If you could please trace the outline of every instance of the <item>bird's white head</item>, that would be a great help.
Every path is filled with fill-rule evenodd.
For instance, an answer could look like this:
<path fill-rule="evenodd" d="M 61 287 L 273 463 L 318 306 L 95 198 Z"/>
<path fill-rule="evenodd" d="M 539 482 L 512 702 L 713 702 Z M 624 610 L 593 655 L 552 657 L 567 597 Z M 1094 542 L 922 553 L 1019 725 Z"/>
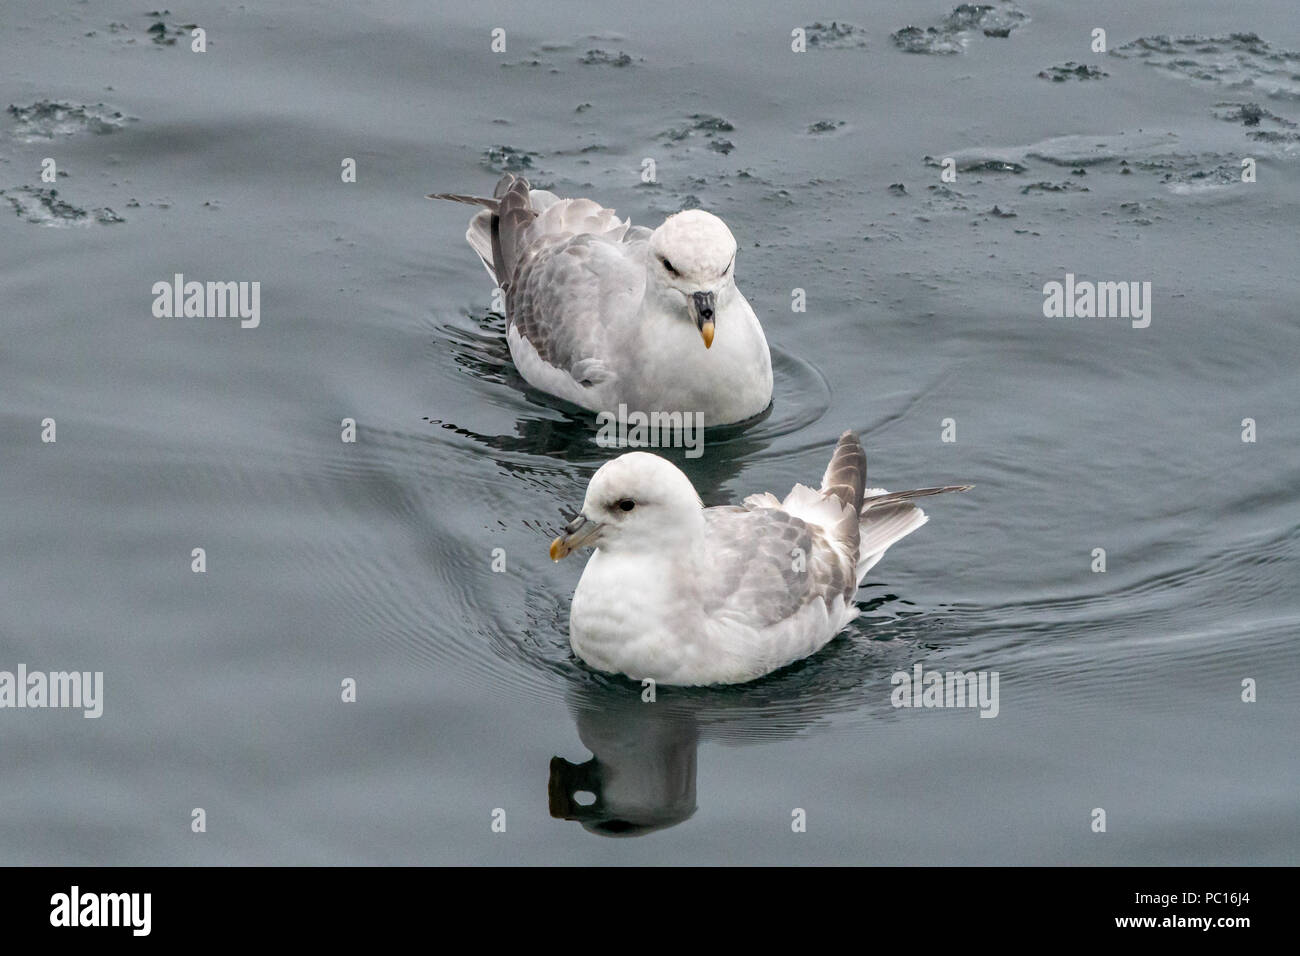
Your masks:
<path fill-rule="evenodd" d="M 647 275 L 647 293 L 655 295 L 682 312 L 684 318 L 695 324 L 707 348 L 712 345 L 716 315 L 736 292 L 734 277 L 737 243 L 730 230 L 720 218 L 703 210 L 693 209 L 673 214 L 652 233 L 648 244 Z"/>
<path fill-rule="evenodd" d="M 633 552 L 676 553 L 693 545 L 704 528 L 703 505 L 691 482 L 681 470 L 661 456 L 643 452 L 635 452 L 622 455 L 604 464 L 590 481 L 581 511 L 552 542 L 550 552 L 552 559 L 557 560 L 582 547 L 591 546 L 610 552 Z"/>

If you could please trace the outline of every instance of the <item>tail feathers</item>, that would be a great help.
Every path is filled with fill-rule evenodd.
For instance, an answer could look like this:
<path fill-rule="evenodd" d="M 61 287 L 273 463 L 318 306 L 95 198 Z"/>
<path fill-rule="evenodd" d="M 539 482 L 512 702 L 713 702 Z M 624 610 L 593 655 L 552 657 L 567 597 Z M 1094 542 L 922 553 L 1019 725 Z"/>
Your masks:
<path fill-rule="evenodd" d="M 866 574 L 884 555 L 888 548 L 926 523 L 929 517 L 919 508 L 908 502 L 899 502 L 872 510 L 864 516 L 859 529 L 859 546 L 857 566 L 857 576 L 859 585 Z"/>
<path fill-rule="evenodd" d="M 863 497 L 866 475 L 866 457 L 860 442 L 852 432 L 846 431 L 840 437 L 822 479 L 821 486 L 816 495 L 821 502 L 819 509 L 831 519 L 823 522 L 834 544 L 850 562 L 859 552 L 859 511 Z"/>
<path fill-rule="evenodd" d="M 868 571 L 884 556 L 888 548 L 926 523 L 928 518 L 924 511 L 913 503 L 912 499 L 950 492 L 967 491 L 972 485 L 955 485 L 911 490 L 891 493 L 879 488 L 866 489 L 860 513 L 859 540 L 857 575 L 860 584 Z"/>
<path fill-rule="evenodd" d="M 862 507 L 866 478 L 866 456 L 860 441 L 851 431 L 845 431 L 840 437 L 821 482 L 821 491 L 835 496 L 854 513 L 858 513 Z"/>
<path fill-rule="evenodd" d="M 517 262 L 523 233 L 536 217 L 537 212 L 532 208 L 529 183 L 523 178 L 507 172 L 497 184 L 492 198 L 453 193 L 432 193 L 429 198 L 485 207 L 472 218 L 465 238 L 479 256 L 495 282 L 505 288 Z"/>
<path fill-rule="evenodd" d="M 426 195 L 428 199 L 451 201 L 466 204 L 483 206 L 494 212 L 498 207 L 498 200 L 494 198 L 481 197 L 464 194 L 444 193 L 434 193 Z"/>
<path fill-rule="evenodd" d="M 491 220 L 493 268 L 502 288 L 507 288 L 519 260 L 524 232 L 537 216 L 531 205 L 530 187 L 526 179 L 507 175 L 498 184 L 496 191 L 498 202 L 497 214 Z"/>
<path fill-rule="evenodd" d="M 951 486 L 940 486 L 897 492 L 887 492 L 883 489 L 869 489 L 865 494 L 860 510 L 865 517 L 867 511 L 882 506 L 910 500 L 917 498 L 952 492 L 963 492 L 970 489 L 974 485 L 953 485 Z"/>
<path fill-rule="evenodd" d="M 505 173 L 494 188 L 494 194 L 492 198 L 453 193 L 436 193 L 428 194 L 425 198 L 450 201 L 466 204 L 483 206 L 494 212 L 498 211 L 500 199 L 517 183 L 522 182 L 526 191 L 528 187 L 526 180 L 511 173 Z"/>
<path fill-rule="evenodd" d="M 494 209 L 485 209 L 476 214 L 471 220 L 465 238 L 477 254 L 495 285 L 499 284 L 494 265 L 493 240 L 493 225 L 496 215 Z"/>
<path fill-rule="evenodd" d="M 492 198 L 452 193 L 432 193 L 425 198 L 443 200 L 485 207 L 471 218 L 466 234 L 466 240 L 478 255 L 494 284 L 499 284 L 495 267 L 493 247 L 494 224 L 497 217 L 499 202 L 496 198 Z"/>

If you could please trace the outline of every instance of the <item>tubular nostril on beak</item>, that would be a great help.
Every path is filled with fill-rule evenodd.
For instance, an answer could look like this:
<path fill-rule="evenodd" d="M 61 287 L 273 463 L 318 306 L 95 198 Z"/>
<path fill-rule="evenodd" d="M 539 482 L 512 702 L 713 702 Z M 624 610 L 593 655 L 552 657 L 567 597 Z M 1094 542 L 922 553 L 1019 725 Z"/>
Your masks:
<path fill-rule="evenodd" d="M 714 318 L 716 299 L 713 292 L 695 292 L 693 298 L 697 318 L 699 322 L 710 321 Z"/>

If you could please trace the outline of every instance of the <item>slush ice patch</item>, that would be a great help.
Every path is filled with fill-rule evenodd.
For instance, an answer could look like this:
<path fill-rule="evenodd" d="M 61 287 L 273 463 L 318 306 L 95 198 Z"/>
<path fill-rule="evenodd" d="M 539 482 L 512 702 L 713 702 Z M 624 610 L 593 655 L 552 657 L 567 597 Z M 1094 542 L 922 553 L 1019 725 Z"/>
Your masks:
<path fill-rule="evenodd" d="M 981 172 L 1021 174 L 1028 170 L 1023 161 L 1023 153 L 1019 151 L 988 149 L 971 149 L 952 154 L 951 158 L 955 161 L 956 169 L 961 173 Z M 940 158 L 927 155 L 924 159 L 925 165 L 940 168 L 944 165 Z"/>
<path fill-rule="evenodd" d="M 816 135 L 833 132 L 845 126 L 845 121 L 823 120 L 819 120 L 808 127 L 808 133 Z"/>
<path fill-rule="evenodd" d="M 1214 105 L 1214 114 L 1217 118 L 1232 123 L 1240 123 L 1245 127 L 1261 130 L 1272 127 L 1288 129 L 1292 129 L 1298 126 L 1296 122 L 1274 113 L 1254 102 L 1244 103 L 1221 102 Z"/>
<path fill-rule="evenodd" d="M 1046 193 L 1085 192 L 1089 191 L 1087 187 L 1079 185 L 1068 179 L 1059 183 L 1048 181 L 1041 181 L 1029 184 L 1021 188 L 1020 193 L 1024 195 L 1030 195 L 1036 193 Z"/>
<path fill-rule="evenodd" d="M 0 195 L 6 199 L 19 217 L 29 223 L 53 226 L 94 223 L 105 224 L 121 223 L 127 221 L 108 207 L 99 207 L 89 212 L 63 200 L 56 189 L 21 186 L 6 190 L 0 190 Z"/>
<path fill-rule="evenodd" d="M 108 134 L 120 129 L 126 121 L 122 113 L 108 108 L 101 103 L 89 106 L 48 100 L 42 100 L 27 106 L 10 105 L 6 111 L 17 120 L 11 134 L 24 142 L 32 142 L 85 132 Z"/>
<path fill-rule="evenodd" d="M 1141 60 L 1164 71 L 1193 80 L 1217 84 L 1232 88 L 1257 90 L 1269 98 L 1300 100 L 1300 53 L 1275 49 L 1254 33 L 1234 33 L 1217 37 L 1190 36 L 1172 37 L 1161 35 L 1140 38 L 1113 49 L 1110 55 Z"/>
<path fill-rule="evenodd" d="M 705 114 L 692 114 L 689 118 L 689 124 L 668 129 L 662 135 L 668 146 L 694 137 L 698 133 L 710 140 L 709 147 L 725 154 L 735 147 L 729 141 L 718 137 L 717 133 L 734 132 L 735 128 L 733 124 L 723 118 Z"/>
<path fill-rule="evenodd" d="M 1065 82 L 1071 80 L 1091 80 L 1104 78 L 1109 75 L 1097 67 L 1086 64 L 1081 64 L 1070 61 L 1064 64 L 1051 67 L 1038 73 L 1037 77 L 1055 82 Z"/>
<path fill-rule="evenodd" d="M 484 154 L 483 165 L 490 170 L 499 174 L 507 172 L 527 172 L 534 169 L 534 161 L 536 154 L 532 153 L 506 145 L 496 145 L 488 148 Z"/>
<path fill-rule="evenodd" d="M 622 51 L 616 54 L 612 54 L 602 49 L 593 49 L 588 51 L 579 59 L 579 63 L 586 65 L 599 65 L 617 67 L 626 67 L 633 63 L 632 56 Z"/>
<path fill-rule="evenodd" d="M 826 25 L 818 21 L 804 27 L 807 48 L 828 49 L 865 48 L 867 44 L 866 33 L 862 28 L 849 23 L 834 21 Z"/>
<path fill-rule="evenodd" d="M 1003 0 L 995 4 L 961 4 L 935 25 L 925 28 L 909 25 L 895 32 L 891 37 L 897 47 L 904 52 L 934 55 L 951 55 L 963 52 L 971 34 L 982 33 L 985 37 L 1004 38 L 1029 19 L 1028 15 L 1013 4 Z"/>

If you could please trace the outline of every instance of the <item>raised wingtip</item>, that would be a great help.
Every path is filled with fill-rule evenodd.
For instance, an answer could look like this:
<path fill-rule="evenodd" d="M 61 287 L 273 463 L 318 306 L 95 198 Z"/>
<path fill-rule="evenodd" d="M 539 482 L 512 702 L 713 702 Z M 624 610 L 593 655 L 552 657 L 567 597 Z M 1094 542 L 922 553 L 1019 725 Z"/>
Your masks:
<path fill-rule="evenodd" d="M 436 200 L 443 200 L 472 205 L 483 206 L 494 211 L 498 205 L 497 200 L 483 197 L 478 197 L 464 194 L 448 193 L 429 193 L 425 198 Z"/>
<path fill-rule="evenodd" d="M 859 511 L 862 505 L 867 468 L 865 451 L 853 431 L 847 430 L 841 434 L 822 479 L 821 493 L 835 495 L 841 502 L 855 513 Z"/>

